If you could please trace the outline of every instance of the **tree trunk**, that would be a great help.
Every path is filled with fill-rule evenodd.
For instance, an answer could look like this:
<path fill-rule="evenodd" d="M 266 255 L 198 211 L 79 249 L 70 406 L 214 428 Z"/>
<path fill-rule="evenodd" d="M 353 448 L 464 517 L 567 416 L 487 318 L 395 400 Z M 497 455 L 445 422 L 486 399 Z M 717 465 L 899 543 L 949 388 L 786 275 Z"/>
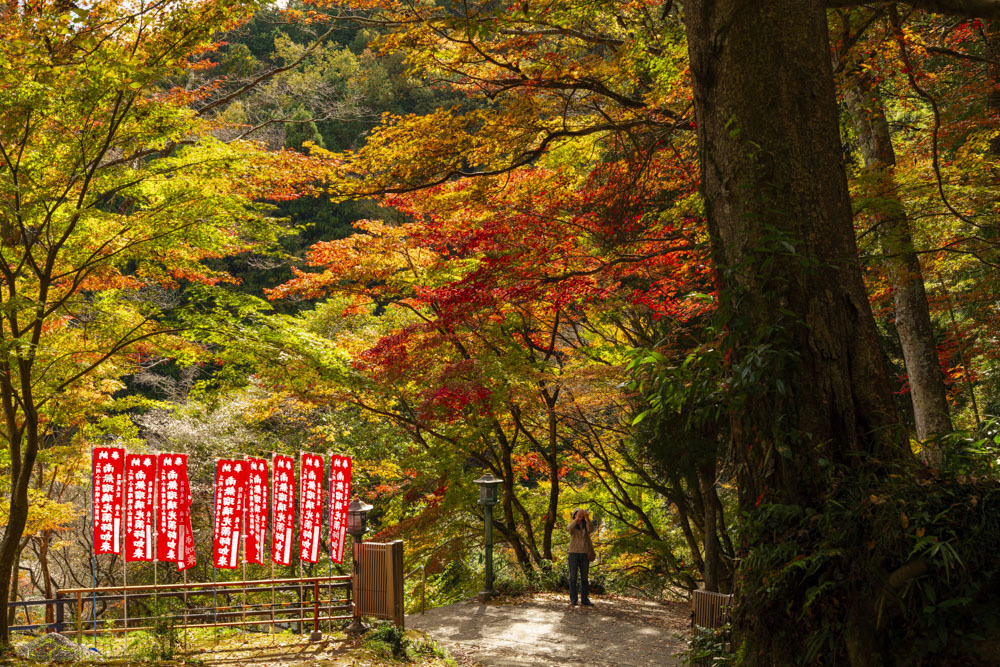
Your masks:
<path fill-rule="evenodd" d="M 841 146 L 825 10 L 819 0 L 688 0 L 684 5 L 706 215 L 720 281 L 723 312 L 729 315 L 727 336 L 732 367 L 732 435 L 742 511 L 773 503 L 821 512 L 832 489 L 829 465 L 845 471 L 876 465 L 871 460 L 909 458 L 860 270 Z M 757 618 L 737 612 L 734 624 L 750 663 L 781 664 L 799 647 L 774 643 L 803 636 L 791 615 Z M 806 529 L 789 534 L 769 527 L 780 520 L 775 513 L 755 513 L 765 524 L 754 529 L 752 547 L 761 555 L 794 538 L 808 554 L 817 544 Z M 872 582 L 854 580 L 843 587 L 859 596 L 856 618 L 865 618 Z M 855 665 L 869 664 L 878 657 L 870 654 L 852 660 Z M 851 636 L 853 645 L 867 645 L 868 636 Z M 846 638 L 841 638 L 840 655 L 847 654 Z"/>
<path fill-rule="evenodd" d="M 547 513 L 544 520 L 543 544 L 542 557 L 551 562 L 553 558 L 552 547 L 552 537 L 558 514 L 558 503 L 560 490 L 559 479 L 559 466 L 557 428 L 557 416 L 555 410 L 555 397 L 544 391 L 543 396 L 546 402 L 547 416 L 547 424 L 548 450 L 547 454 L 550 483 L 550 489 Z"/>
<path fill-rule="evenodd" d="M 16 602 L 19 585 L 19 568 L 15 565 L 12 571 L 9 598 L 9 602 Z M 8 625 L 15 625 L 17 607 L 13 606 L 8 609 L 7 620 Z M 20 562 L 20 556 L 27 543 L 26 539 L 21 541 L 16 551 L 14 560 L 15 564 Z"/>
<path fill-rule="evenodd" d="M 44 531 L 38 538 L 38 560 L 41 572 L 42 586 L 42 592 L 44 599 L 52 599 L 52 582 L 48 560 L 48 556 L 51 538 L 51 531 Z M 45 605 L 45 622 L 48 624 L 54 623 L 54 609 L 52 605 Z"/>
<path fill-rule="evenodd" d="M 862 75 L 849 83 L 843 93 L 870 180 L 870 198 L 875 209 L 874 216 L 895 305 L 895 323 L 903 353 L 914 413 L 917 436 L 922 442 L 935 435 L 945 435 L 953 431 L 947 399 L 947 389 L 937 352 L 920 263 L 915 250 L 906 210 L 899 196 L 894 176 L 895 158 L 889 127 L 882 104 L 867 75 Z M 935 443 L 925 443 L 924 462 L 936 467 L 941 464 L 941 450 Z"/>
<path fill-rule="evenodd" d="M 715 461 L 711 460 L 699 467 L 699 483 L 702 500 L 704 519 L 703 535 L 704 539 L 704 560 L 705 566 L 703 571 L 705 591 L 719 592 L 722 581 L 721 548 L 716 524 L 717 512 L 715 497 Z"/>
<path fill-rule="evenodd" d="M 17 565 L 17 558 L 20 552 L 19 546 L 27 523 L 28 513 L 28 488 L 38 449 L 37 444 L 37 417 L 32 422 L 33 411 L 27 417 L 24 431 L 8 428 L 8 440 L 11 452 L 11 474 L 12 478 L 8 522 L 3 538 L 0 542 L 0 600 L 8 600 L 10 596 L 13 570 Z M 10 635 L 8 623 L 2 623 L 0 627 L 0 654 L 10 647 Z M 19 436 L 23 431 L 24 437 Z"/>
<path fill-rule="evenodd" d="M 787 499 L 812 503 L 824 495 L 817 459 L 853 463 L 853 452 L 895 457 L 905 451 L 898 432 L 899 420 L 860 270 L 839 135 L 825 12 L 817 0 L 774 0 L 752 3 L 735 0 L 692 0 L 685 5 L 704 196 L 710 233 L 722 280 L 733 314 L 730 330 L 737 365 L 766 345 L 774 352 L 756 372 L 756 383 L 733 426 L 738 455 L 743 458 L 741 496 L 755 500 L 766 491 L 783 493 Z M 800 434 L 790 443 L 787 434 Z"/>

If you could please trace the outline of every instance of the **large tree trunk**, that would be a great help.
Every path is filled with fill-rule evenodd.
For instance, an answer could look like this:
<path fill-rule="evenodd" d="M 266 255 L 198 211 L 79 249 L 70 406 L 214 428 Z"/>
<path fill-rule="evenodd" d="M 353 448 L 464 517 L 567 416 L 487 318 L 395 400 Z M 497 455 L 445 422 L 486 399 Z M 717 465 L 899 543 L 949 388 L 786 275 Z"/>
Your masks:
<path fill-rule="evenodd" d="M 742 363 L 757 345 L 772 344 L 777 354 L 756 376 L 770 385 L 755 387 L 734 427 L 737 446 L 746 463 L 740 482 L 743 496 L 756 499 L 765 489 L 784 492 L 789 500 L 811 501 L 823 495 L 823 488 L 809 488 L 818 476 L 817 458 L 847 462 L 855 452 L 895 457 L 904 451 L 898 432 L 899 421 L 859 266 L 841 147 L 824 8 L 817 0 L 774 0 L 750 3 L 733 0 L 696 0 L 685 3 L 687 29 L 706 212 L 723 284 L 731 300 L 735 363 Z M 801 438 L 780 451 L 773 435 L 777 416 L 782 417 L 781 434 L 801 434 Z"/>
<path fill-rule="evenodd" d="M 873 460 L 908 457 L 874 321 L 861 276 L 840 141 L 825 11 L 819 0 L 689 0 L 684 3 L 706 214 L 729 319 L 734 405 L 732 429 L 742 510 L 751 513 L 757 503 L 774 503 L 821 512 L 831 491 L 827 463 L 855 469 Z M 754 662 L 783 662 L 794 647 L 774 645 L 772 637 L 796 637 L 794 627 L 755 627 L 763 621 L 737 613 L 734 624 Z M 862 627 L 872 601 L 863 591 L 874 582 L 859 582 L 849 606 L 842 647 L 870 645 L 873 627 Z M 756 530 L 754 547 L 760 551 L 794 537 L 763 527 Z M 851 651 L 856 664 L 867 664 L 877 657 Z M 763 521 L 774 521 L 774 514 L 760 513 Z M 815 548 L 806 536 L 800 547 Z"/>
<path fill-rule="evenodd" d="M 882 104 L 867 75 L 862 75 L 851 81 L 844 91 L 844 96 L 857 137 L 870 181 L 870 197 L 876 210 L 874 216 L 895 305 L 895 322 L 905 361 L 918 439 L 923 441 L 935 435 L 945 435 L 953 430 L 947 399 L 947 389 L 937 353 L 922 271 L 915 249 L 905 207 L 899 196 L 894 174 L 895 158 L 889 127 Z M 937 467 L 941 461 L 941 448 L 929 442 L 924 449 L 924 461 Z"/>

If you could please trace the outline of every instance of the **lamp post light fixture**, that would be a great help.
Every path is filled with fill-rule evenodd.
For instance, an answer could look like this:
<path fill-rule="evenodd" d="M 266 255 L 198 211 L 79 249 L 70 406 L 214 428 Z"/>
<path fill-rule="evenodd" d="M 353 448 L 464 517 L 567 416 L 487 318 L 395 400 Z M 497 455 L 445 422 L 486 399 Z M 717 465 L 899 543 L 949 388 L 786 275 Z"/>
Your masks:
<path fill-rule="evenodd" d="M 495 477 L 492 473 L 488 472 L 474 482 L 480 487 L 480 495 L 479 504 L 483 506 L 485 527 L 485 577 L 484 588 L 477 597 L 480 602 L 486 602 L 496 594 L 493 588 L 494 581 L 492 551 L 493 546 L 492 515 L 493 508 L 498 502 L 498 488 L 504 479 Z"/>
<path fill-rule="evenodd" d="M 352 623 L 345 631 L 350 634 L 360 634 L 365 632 L 367 628 L 362 624 L 359 606 L 360 589 L 359 580 L 358 549 L 367 527 L 367 514 L 373 507 L 355 497 L 348 505 L 346 532 L 352 536 L 352 576 L 353 598 Z"/>

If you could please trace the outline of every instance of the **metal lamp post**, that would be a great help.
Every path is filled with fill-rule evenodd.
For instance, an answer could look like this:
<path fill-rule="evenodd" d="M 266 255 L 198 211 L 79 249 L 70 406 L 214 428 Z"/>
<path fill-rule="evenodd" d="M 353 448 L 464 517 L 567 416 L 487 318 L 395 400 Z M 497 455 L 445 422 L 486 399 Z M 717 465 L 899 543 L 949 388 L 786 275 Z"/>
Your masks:
<path fill-rule="evenodd" d="M 359 599 L 360 589 L 358 559 L 358 547 L 362 541 L 362 537 L 367 527 L 367 514 L 374 507 L 355 498 L 348 504 L 347 523 L 346 532 L 352 536 L 352 541 L 353 599 L 352 622 L 345 632 L 358 634 L 366 632 L 366 627 L 362 624 L 359 606 Z"/>
<path fill-rule="evenodd" d="M 485 576 L 484 589 L 476 596 L 480 602 L 485 602 L 495 596 L 492 552 L 493 544 L 492 519 L 492 511 L 498 500 L 498 487 L 504 481 L 488 472 L 474 482 L 480 487 L 480 495 L 479 504 L 483 506 L 485 526 Z"/>

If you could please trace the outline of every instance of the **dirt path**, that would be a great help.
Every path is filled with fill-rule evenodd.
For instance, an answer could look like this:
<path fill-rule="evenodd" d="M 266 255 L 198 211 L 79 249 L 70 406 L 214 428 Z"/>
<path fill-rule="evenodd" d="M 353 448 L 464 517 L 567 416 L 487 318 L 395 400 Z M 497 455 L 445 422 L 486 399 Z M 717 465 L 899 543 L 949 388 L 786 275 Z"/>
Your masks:
<path fill-rule="evenodd" d="M 663 604 L 627 598 L 593 597 L 594 607 L 570 607 L 564 597 L 544 594 L 526 598 L 514 604 L 481 604 L 477 602 L 465 602 L 429 610 L 424 615 L 416 614 L 406 618 L 406 626 L 425 632 L 450 651 L 460 663 L 497 667 L 520 665 L 667 666 L 682 664 L 675 654 L 684 648 L 689 631 L 689 609 L 684 603 Z"/>

